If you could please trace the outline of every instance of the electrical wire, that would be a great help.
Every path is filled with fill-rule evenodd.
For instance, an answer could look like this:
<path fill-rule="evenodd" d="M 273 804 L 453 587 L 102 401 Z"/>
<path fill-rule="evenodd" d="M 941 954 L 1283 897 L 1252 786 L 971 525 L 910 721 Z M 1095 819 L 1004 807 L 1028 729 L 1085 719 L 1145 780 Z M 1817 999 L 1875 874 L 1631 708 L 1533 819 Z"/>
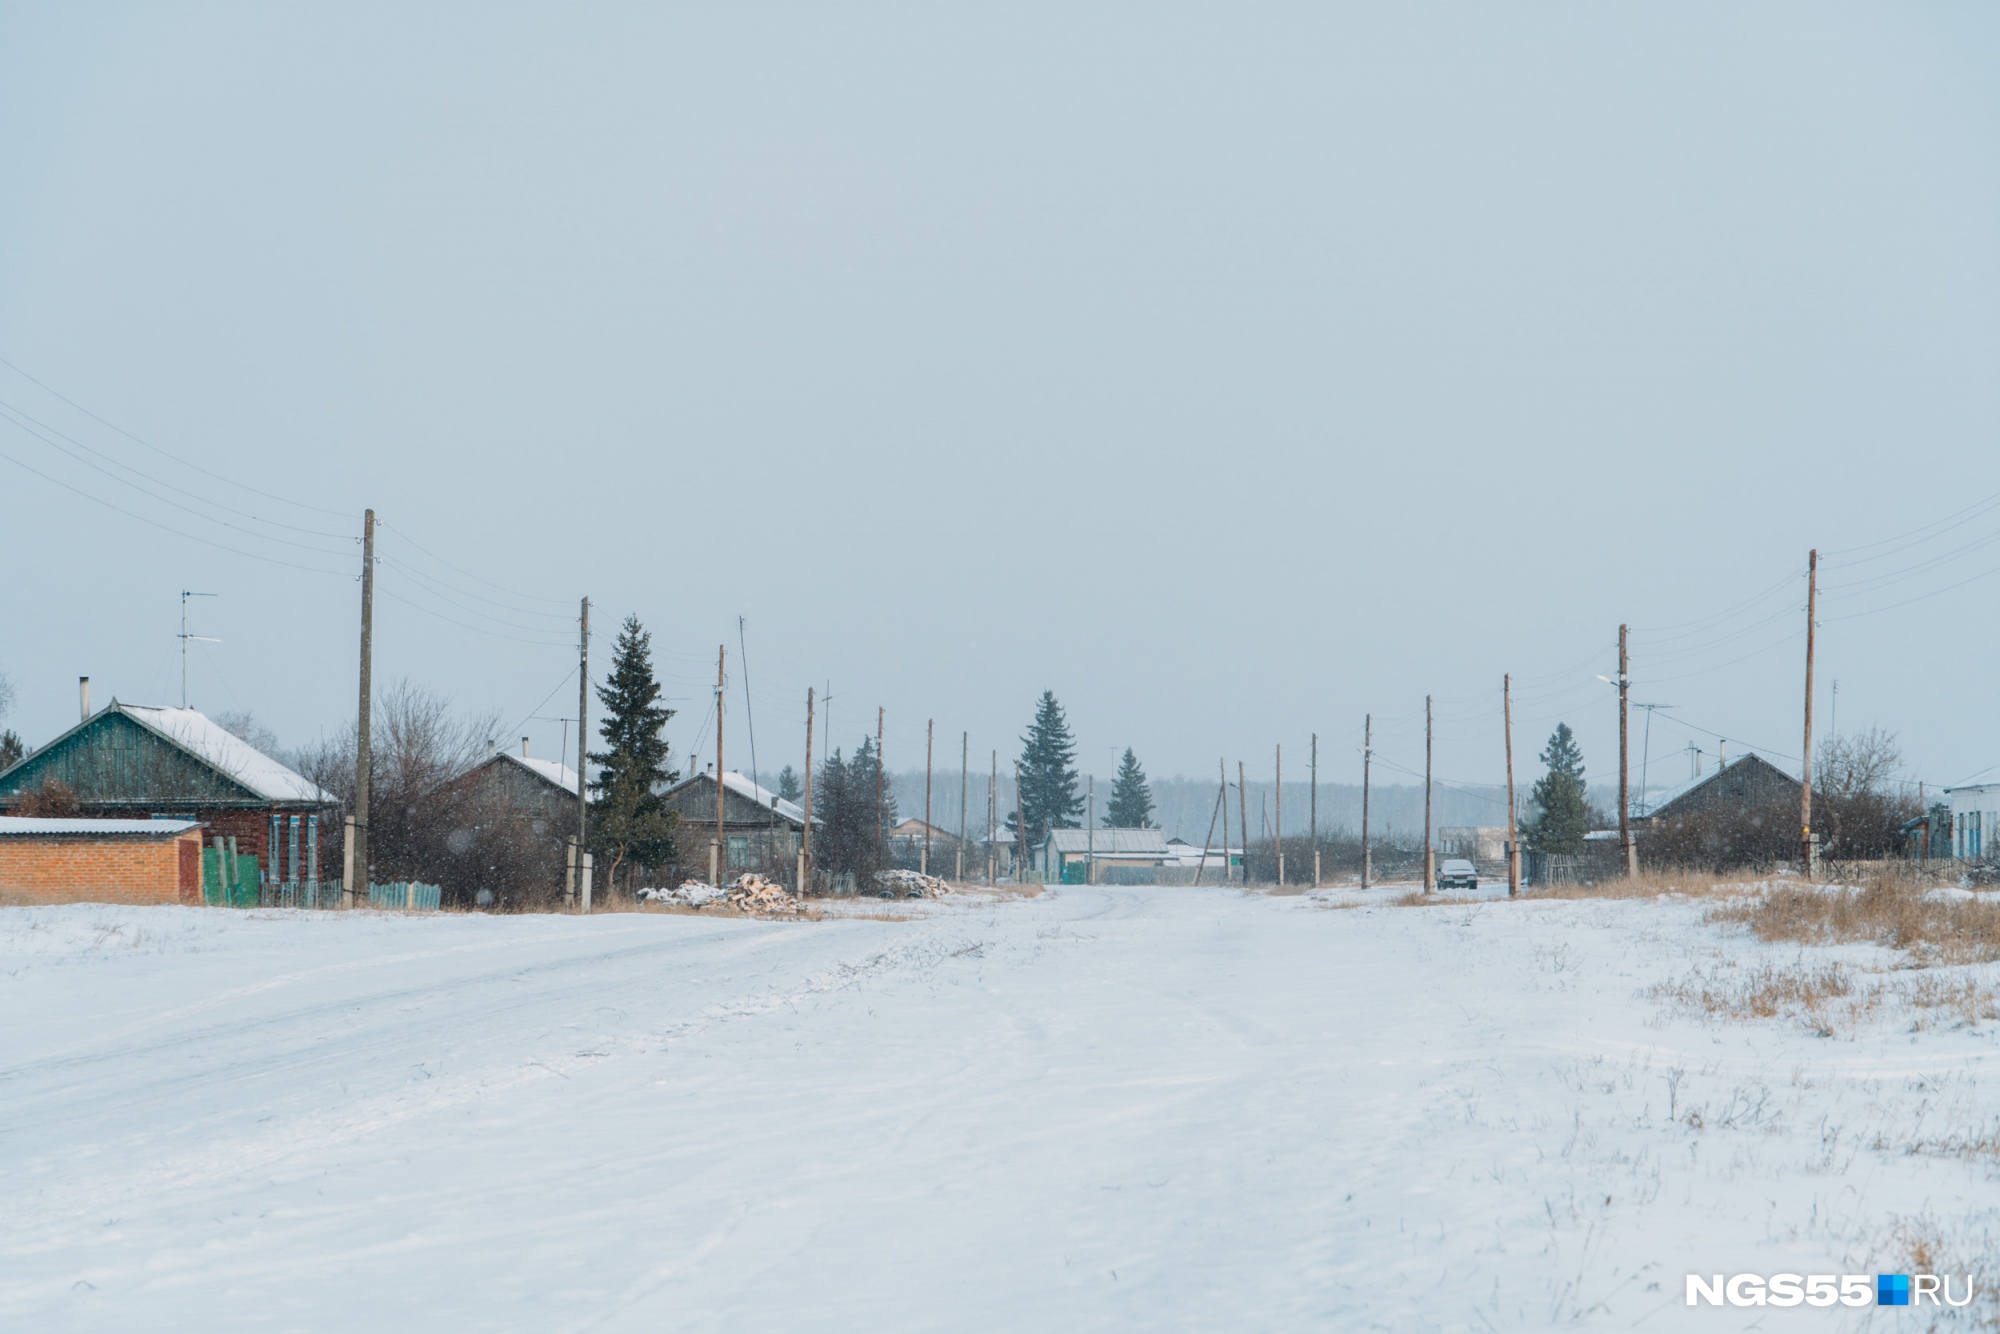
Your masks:
<path fill-rule="evenodd" d="M 238 548 L 188 533 L 94 495 L 38 469 L 0 450 L 0 458 L 51 483 L 102 506 L 174 535 L 220 550 L 275 565 L 343 578 L 356 577 L 347 572 L 329 570 Z"/>
<path fill-rule="evenodd" d="M 378 527 L 390 530 L 418 551 L 450 569 L 486 586 L 528 601 L 544 603 L 555 606 L 566 606 L 569 599 L 549 598 L 521 592 L 496 583 L 453 563 L 420 544 L 408 533 L 378 521 Z"/>
<path fill-rule="evenodd" d="M 352 518 L 347 513 L 308 504 L 289 497 L 263 491 L 224 474 L 215 472 L 153 444 L 110 421 L 31 374 L 12 361 L 0 355 L 0 363 L 53 396 L 110 429 L 144 447 L 173 461 L 224 483 L 263 497 L 310 511 L 342 518 Z"/>

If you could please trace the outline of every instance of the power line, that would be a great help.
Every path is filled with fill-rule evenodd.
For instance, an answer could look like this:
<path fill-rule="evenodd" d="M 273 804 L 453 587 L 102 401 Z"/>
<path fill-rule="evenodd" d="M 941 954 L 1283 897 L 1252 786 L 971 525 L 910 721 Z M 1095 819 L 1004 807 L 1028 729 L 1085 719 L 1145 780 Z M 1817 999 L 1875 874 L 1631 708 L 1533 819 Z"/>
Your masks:
<path fill-rule="evenodd" d="M 271 564 L 343 578 L 352 578 L 346 571 L 333 571 L 244 550 L 188 533 L 94 495 L 36 468 L 5 452 L 0 452 L 0 458 L 60 487 L 102 506 L 174 535 L 217 549 Z"/>
<path fill-rule="evenodd" d="M 142 439 L 67 396 L 4 357 L 0 357 L 0 365 L 4 365 L 58 399 L 121 435 L 160 455 L 210 477 L 249 492 L 306 510 L 342 518 L 352 518 L 343 511 L 327 509 L 253 487 L 225 474 L 215 472 Z"/>

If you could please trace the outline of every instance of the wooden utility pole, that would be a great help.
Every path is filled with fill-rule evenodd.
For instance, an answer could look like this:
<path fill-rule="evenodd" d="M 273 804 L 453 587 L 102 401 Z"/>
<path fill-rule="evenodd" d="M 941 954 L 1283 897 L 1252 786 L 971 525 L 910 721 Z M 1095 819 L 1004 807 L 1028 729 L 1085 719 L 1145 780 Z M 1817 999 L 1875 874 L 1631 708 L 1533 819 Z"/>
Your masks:
<path fill-rule="evenodd" d="M 964 878 L 963 855 L 967 835 L 969 787 L 968 776 L 969 754 L 969 732 L 962 732 L 960 827 L 956 856 L 955 881 L 962 882 Z"/>
<path fill-rule="evenodd" d="M 586 770 L 587 750 L 587 721 L 589 682 L 588 659 L 589 621 L 590 600 L 586 597 L 581 600 L 579 652 L 579 708 L 578 719 L 579 737 L 577 757 L 577 841 L 579 861 L 579 906 L 583 912 L 589 912 L 591 905 L 591 875 L 592 861 L 587 850 L 587 825 L 588 819 Z"/>
<path fill-rule="evenodd" d="M 802 898 L 807 895 L 811 873 L 813 752 L 815 697 L 814 689 L 809 687 L 807 701 L 803 806 L 804 821 L 798 873 L 798 895 Z"/>
<path fill-rule="evenodd" d="M 718 645 L 718 674 L 715 695 L 716 721 L 716 746 L 715 779 L 717 790 L 715 833 L 711 846 L 710 865 L 710 883 L 719 888 L 727 869 L 725 831 L 724 738 L 725 674 L 726 645 Z"/>
<path fill-rule="evenodd" d="M 997 836 L 998 826 L 997 803 L 997 748 L 991 752 L 991 766 L 989 780 L 988 807 L 988 835 L 987 882 L 989 886 L 997 885 Z"/>
<path fill-rule="evenodd" d="M 925 805 L 923 842 L 920 857 L 920 873 L 928 875 L 928 865 L 931 849 L 933 765 L 934 745 L 934 718 L 927 721 Z"/>
<path fill-rule="evenodd" d="M 1361 888 L 1365 890 L 1371 887 L 1372 875 L 1372 852 L 1369 820 L 1370 810 L 1372 756 L 1372 714 L 1367 714 L 1364 723 L 1364 776 L 1361 827 L 1362 855 Z"/>
<path fill-rule="evenodd" d="M 1095 885 L 1094 835 L 1096 823 L 1094 797 L 1094 775 L 1087 777 L 1086 869 L 1086 884 Z"/>
<path fill-rule="evenodd" d="M 1024 793 L 1022 789 L 1020 764 L 1017 760 L 1014 765 L 1015 771 L 1017 795 L 1017 826 L 1016 849 L 1014 857 L 1014 883 L 1021 884 L 1025 863 L 1023 859 L 1027 843 L 1026 836 Z"/>
<path fill-rule="evenodd" d="M 1805 877 L 1810 880 L 1817 871 L 1817 849 L 1812 827 L 1812 725 L 1817 575 L 1817 553 L 1815 548 L 1809 555 L 1803 746 L 1802 750 L 1801 863 Z"/>
<path fill-rule="evenodd" d="M 1433 758 L 1433 729 L 1432 696 L 1426 695 L 1426 752 L 1423 854 L 1423 891 L 1427 894 L 1433 891 L 1435 884 L 1434 872 L 1435 868 L 1431 834 L 1432 824 Z"/>
<path fill-rule="evenodd" d="M 1318 889 L 1321 881 L 1320 855 L 1317 838 L 1317 738 L 1314 732 L 1311 738 L 1310 762 L 1311 784 L 1309 804 L 1309 832 L 1313 861 L 1313 888 Z"/>
<path fill-rule="evenodd" d="M 1275 778 L 1275 812 L 1276 864 L 1278 885 L 1282 889 L 1285 883 L 1285 867 L 1283 846 L 1282 817 L 1282 747 L 1280 743 L 1275 748 L 1274 756 Z"/>
<path fill-rule="evenodd" d="M 1637 857 L 1630 824 L 1629 777 L 1629 690 L 1628 625 L 1620 624 L 1618 637 L 1619 651 L 1618 677 L 1620 766 L 1619 779 L 1619 822 L 1620 840 L 1628 877 L 1637 875 Z"/>
<path fill-rule="evenodd" d="M 364 526 L 355 799 L 345 892 L 346 907 L 366 906 L 369 892 L 369 836 L 372 700 L 372 621 L 375 515 L 372 508 L 365 511 Z"/>
<path fill-rule="evenodd" d="M 1221 785 L 1222 817 L 1222 842 L 1225 884 L 1230 883 L 1232 879 L 1228 849 L 1229 840 L 1227 814 L 1227 795 L 1226 760 L 1219 758 L 1219 774 Z"/>
<path fill-rule="evenodd" d="M 1506 852 L 1508 860 L 1509 898 L 1518 896 L 1521 883 L 1521 866 L 1519 853 L 1513 759 L 1511 740 L 1511 675 L 1506 673 L 1503 677 L 1503 728 L 1506 752 L 1507 804 L 1508 815 Z"/>
<path fill-rule="evenodd" d="M 1217 812 L 1226 813 L 1226 784 L 1219 790 L 1216 806 L 1212 808 L 1211 823 L 1206 834 L 1201 856 L 1193 883 L 1198 886 L 1205 866 L 1209 850 L 1214 838 Z M 1225 872 L 1227 866 L 1226 849 L 1225 847 Z"/>
<path fill-rule="evenodd" d="M 1239 811 L 1242 839 L 1245 845 L 1243 863 L 1243 884 L 1248 885 L 1249 843 L 1247 817 L 1247 788 L 1244 763 L 1239 760 Z"/>
<path fill-rule="evenodd" d="M 882 754 L 885 713 L 885 706 L 878 706 L 878 723 L 876 756 L 877 772 L 877 788 L 876 827 L 878 847 L 882 854 L 881 861 L 886 864 L 885 767 Z"/>

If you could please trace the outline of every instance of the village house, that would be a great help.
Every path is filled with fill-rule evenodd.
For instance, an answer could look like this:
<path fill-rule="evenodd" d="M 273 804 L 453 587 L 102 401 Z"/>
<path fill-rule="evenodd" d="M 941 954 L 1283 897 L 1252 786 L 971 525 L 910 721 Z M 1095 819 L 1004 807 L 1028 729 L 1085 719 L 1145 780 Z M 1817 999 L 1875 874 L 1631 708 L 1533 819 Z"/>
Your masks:
<path fill-rule="evenodd" d="M 805 826 L 803 808 L 733 770 L 723 776 L 725 859 L 718 873 L 724 881 L 748 870 L 788 881 L 794 878 Z M 706 874 L 709 844 L 714 839 L 717 810 L 717 788 L 713 773 L 704 772 L 682 780 L 662 793 L 664 805 L 679 816 L 679 854 L 683 868 Z"/>
<path fill-rule="evenodd" d="M 318 880 L 323 855 L 337 879 L 340 829 L 327 829 L 338 809 L 332 796 L 279 761 L 259 751 L 197 710 L 125 704 L 117 700 L 0 773 L 0 814 L 12 813 L 35 794 L 65 790 L 74 798 L 76 816 L 200 822 L 207 840 L 222 839 L 253 872 L 231 868 L 222 874 L 223 884 L 255 884 L 258 874 L 268 881 Z M 337 841 L 321 850 L 328 836 Z"/>
<path fill-rule="evenodd" d="M 1753 752 L 1692 783 L 1650 811 L 1644 823 L 1663 825 L 1679 819 L 1724 809 L 1747 809 L 1770 803 L 1798 803 L 1803 790 L 1800 781 Z"/>
<path fill-rule="evenodd" d="M 1964 860 L 1984 860 L 2000 854 L 2000 783 L 1961 786 L 1943 789 L 1951 814 L 1952 856 Z"/>
<path fill-rule="evenodd" d="M 527 821 L 535 834 L 561 842 L 576 832 L 579 786 L 576 771 L 559 761 L 535 758 L 529 754 L 529 739 L 523 736 L 519 753 L 501 750 L 453 782 L 453 787 L 477 789 Z"/>
<path fill-rule="evenodd" d="M 1093 829 L 1056 829 L 1049 831 L 1034 859 L 1045 883 L 1082 884 L 1153 883 L 1160 879 L 1160 869 L 1178 865 L 1178 851 L 1169 847 L 1164 832 L 1158 829 L 1097 828 Z"/>

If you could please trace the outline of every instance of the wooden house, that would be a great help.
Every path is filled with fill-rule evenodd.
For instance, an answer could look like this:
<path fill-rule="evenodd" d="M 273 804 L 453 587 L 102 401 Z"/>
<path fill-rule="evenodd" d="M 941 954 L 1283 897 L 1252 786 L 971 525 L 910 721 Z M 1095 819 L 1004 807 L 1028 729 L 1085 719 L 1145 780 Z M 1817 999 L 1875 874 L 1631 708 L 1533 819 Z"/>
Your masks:
<path fill-rule="evenodd" d="M 198 821 L 209 838 L 233 839 L 239 855 L 253 857 L 268 880 L 318 879 L 317 858 L 327 857 L 329 871 L 338 876 L 339 828 L 321 828 L 336 814 L 336 800 L 315 784 L 193 709 L 131 705 L 115 701 L 0 773 L 0 814 L 9 814 L 37 792 L 60 785 L 74 795 L 77 816 L 134 819 L 160 818 Z"/>
<path fill-rule="evenodd" d="M 789 880 L 795 875 L 797 856 L 802 846 L 805 818 L 802 808 L 734 770 L 724 775 L 723 859 L 719 874 L 724 882 L 747 870 Z M 706 875 L 708 846 L 716 835 L 717 787 L 713 773 L 700 773 L 675 784 L 662 795 L 666 808 L 679 814 L 679 853 L 684 867 Z"/>

